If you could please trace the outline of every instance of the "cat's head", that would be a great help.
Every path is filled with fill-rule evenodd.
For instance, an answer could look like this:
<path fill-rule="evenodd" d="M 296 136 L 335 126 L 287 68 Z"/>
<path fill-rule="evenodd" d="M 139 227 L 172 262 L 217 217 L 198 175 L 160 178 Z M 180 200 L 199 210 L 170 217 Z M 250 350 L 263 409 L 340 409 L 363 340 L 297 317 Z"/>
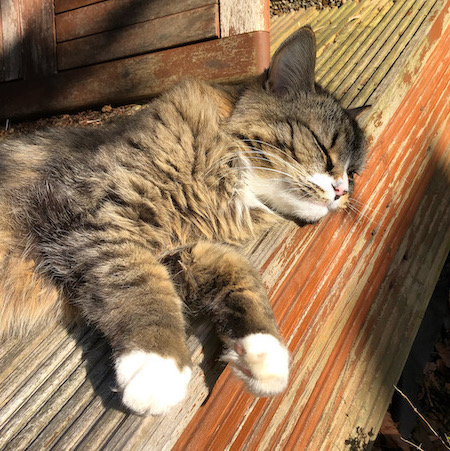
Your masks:
<path fill-rule="evenodd" d="M 233 131 L 239 137 L 242 149 L 239 158 L 239 164 L 243 168 L 248 187 L 259 200 L 276 213 L 308 222 L 315 222 L 330 212 L 345 207 L 353 187 L 354 175 L 362 171 L 365 155 L 365 137 L 355 118 L 359 110 L 345 110 L 337 100 L 315 83 L 314 77 L 316 53 L 314 33 L 308 26 L 297 31 L 284 42 L 273 56 L 270 66 L 259 83 L 248 90 L 237 104 L 230 120 Z"/>

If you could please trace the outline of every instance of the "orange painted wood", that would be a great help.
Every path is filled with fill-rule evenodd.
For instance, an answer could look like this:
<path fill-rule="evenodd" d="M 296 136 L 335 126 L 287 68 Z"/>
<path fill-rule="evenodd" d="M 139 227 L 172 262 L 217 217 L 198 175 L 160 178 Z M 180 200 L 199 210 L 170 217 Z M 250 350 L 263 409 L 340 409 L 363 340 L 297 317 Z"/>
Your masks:
<path fill-rule="evenodd" d="M 56 23 L 57 37 L 57 41 L 61 42 L 132 25 L 202 7 L 217 4 L 218 0 L 189 0 L 169 2 L 165 0 L 153 0 L 149 2 L 148 0 L 110 0 L 97 3 L 95 3 L 57 15 L 55 19 Z"/>
<path fill-rule="evenodd" d="M 178 46 L 198 41 L 219 37 L 218 16 L 218 8 L 216 4 L 140 23 L 123 28 L 60 43 L 57 45 L 58 69 L 63 70 L 84 66 L 149 52 L 161 49 Z"/>
<path fill-rule="evenodd" d="M 86 105 L 102 105 L 113 102 L 122 103 L 148 98 L 169 87 L 187 74 L 213 81 L 237 81 L 260 73 L 269 65 L 269 32 L 256 32 L 226 38 L 203 42 L 183 47 L 128 58 L 125 64 L 120 60 L 53 74 L 44 81 L 31 80 L 21 84 L 9 83 L 0 84 L 0 98 L 14 99 L 14 109 L 9 102 L 0 102 L 0 118 L 29 116 L 37 113 L 64 111 L 80 108 Z"/>
<path fill-rule="evenodd" d="M 216 449 L 274 449 L 328 449 L 334 446 L 342 450 L 344 441 L 350 437 L 341 434 L 351 432 L 345 424 L 348 406 L 353 397 L 365 397 L 358 390 L 362 377 L 375 377 L 370 373 L 357 374 L 362 363 L 371 359 L 367 349 L 370 344 L 376 354 L 378 344 L 401 348 L 412 338 L 402 314 L 403 310 L 391 300 L 392 311 L 385 309 L 380 292 L 388 298 L 385 279 L 389 276 L 391 283 L 395 283 L 394 259 L 406 236 L 413 243 L 414 234 L 409 225 L 416 220 L 416 210 L 425 208 L 438 193 L 434 184 L 440 170 L 446 175 L 439 178 L 448 184 L 450 135 L 448 130 L 450 107 L 448 96 L 450 69 L 449 47 L 450 37 L 448 29 L 392 118 L 372 144 L 367 169 L 358 181 L 355 199 L 368 217 L 342 213 L 331 217 L 317 226 L 297 230 L 263 266 L 263 277 L 280 254 L 284 255 L 282 262 L 288 273 L 270 292 L 274 312 L 293 357 L 291 384 L 286 394 L 277 398 L 256 400 L 242 391 L 242 386 L 232 378 L 228 369 L 220 377 L 207 404 L 198 411 L 175 446 L 175 450 Z M 387 366 L 381 359 L 376 365 L 376 371 L 384 377 L 391 393 L 395 377 L 389 368 L 393 366 L 398 377 L 404 362 L 395 360 Z M 433 208 L 444 202 L 444 210 L 450 208 L 449 197 L 443 196 L 434 201 Z M 414 260 L 414 247 L 398 257 Z M 448 235 L 449 213 L 444 218 L 448 225 L 440 233 Z M 417 318 L 411 317 L 410 327 L 418 327 Z M 401 317 L 403 330 L 394 330 Z M 422 240 L 428 239 L 426 231 L 422 230 Z M 355 422 L 357 413 L 351 413 Z"/>

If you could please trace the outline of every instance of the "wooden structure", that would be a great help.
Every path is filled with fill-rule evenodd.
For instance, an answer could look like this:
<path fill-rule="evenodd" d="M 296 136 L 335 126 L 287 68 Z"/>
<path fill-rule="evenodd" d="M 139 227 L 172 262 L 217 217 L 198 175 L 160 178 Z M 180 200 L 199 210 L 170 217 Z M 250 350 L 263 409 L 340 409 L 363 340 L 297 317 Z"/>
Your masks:
<path fill-rule="evenodd" d="M 0 119 L 76 109 L 88 106 L 129 102 L 149 97 L 168 87 L 183 76 L 192 75 L 215 81 L 236 81 L 259 73 L 268 65 L 269 51 L 269 13 L 268 0 L 189 0 L 177 1 L 153 0 L 2 0 L 0 11 Z"/>
<path fill-rule="evenodd" d="M 74 449 L 139 450 L 328 450 L 361 449 L 376 435 L 450 245 L 450 161 L 449 142 L 450 0 L 362 0 L 345 4 L 342 8 L 318 11 L 313 9 L 276 18 L 272 22 L 272 48 L 297 27 L 309 22 L 316 31 L 318 38 L 317 78 L 348 105 L 372 104 L 372 109 L 361 118 L 369 137 L 370 155 L 366 170 L 358 180 L 351 209 L 331 216 L 317 225 L 298 228 L 290 223 L 270 232 L 246 249 L 251 259 L 261 269 L 281 331 L 292 354 L 292 375 L 286 394 L 270 399 L 257 399 L 245 393 L 241 384 L 217 360 L 217 345 L 206 326 L 197 326 L 189 341 L 196 367 L 186 402 L 162 418 L 140 418 L 122 411 L 118 396 L 111 391 L 114 383 L 107 346 L 101 338 L 84 329 L 70 334 L 60 327 L 44 329 L 26 341 L 10 340 L 0 346 L 0 447 L 12 450 Z"/>

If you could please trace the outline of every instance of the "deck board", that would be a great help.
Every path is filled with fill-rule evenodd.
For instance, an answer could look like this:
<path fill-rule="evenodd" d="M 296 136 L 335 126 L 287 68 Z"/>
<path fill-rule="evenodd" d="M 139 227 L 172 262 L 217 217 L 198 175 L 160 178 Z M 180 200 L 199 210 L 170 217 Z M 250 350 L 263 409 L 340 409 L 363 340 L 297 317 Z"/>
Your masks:
<path fill-rule="evenodd" d="M 240 393 L 240 387 L 226 374 L 214 405 L 197 415 L 177 444 L 176 449 L 229 449 L 328 449 L 332 446 L 342 450 L 358 426 L 375 433 L 386 408 L 418 325 L 417 312 L 403 337 L 396 337 L 398 325 L 409 310 L 400 311 L 395 321 L 389 322 L 391 311 L 385 305 L 383 297 L 375 297 L 385 278 L 397 267 L 393 257 L 405 233 L 413 233 L 408 228 L 434 170 L 430 161 L 443 159 L 448 148 L 448 138 L 445 134 L 448 126 L 448 73 L 442 70 L 448 65 L 446 34 L 441 34 L 440 44 L 435 54 L 429 53 L 427 62 L 433 65 L 407 86 L 406 105 L 393 104 L 381 122 L 377 109 L 382 110 L 392 97 L 387 85 L 373 85 L 371 95 L 378 100 L 372 114 L 367 120 L 373 149 L 367 170 L 370 180 L 354 194 L 366 206 L 361 217 L 332 217 L 314 230 L 296 231 L 297 243 L 289 236 L 290 243 L 271 260 L 273 265 L 282 266 L 286 275 L 280 278 L 278 290 L 271 288 L 270 293 L 275 313 L 293 356 L 293 379 L 287 393 L 279 400 L 255 400 Z M 384 73 L 402 77 L 405 58 L 414 69 L 425 66 L 426 57 L 419 62 L 414 58 L 417 52 L 423 53 L 425 47 L 403 48 L 403 59 L 397 52 L 401 44 L 391 43 L 394 58 L 383 57 L 389 68 Z M 448 251 L 450 221 L 447 208 L 437 209 L 437 217 L 441 222 L 434 245 L 440 249 L 430 270 L 436 273 Z M 429 52 L 433 45 L 431 22 L 420 20 L 422 29 L 418 28 Z M 388 353 L 395 368 L 385 367 L 371 354 L 381 335 L 384 340 L 376 349 L 378 358 Z M 435 282 L 430 279 L 423 299 L 411 290 L 420 309 L 425 308 Z M 437 20 L 436 11 L 444 10 L 441 20 L 449 14 L 443 4 L 434 2 L 427 16 Z M 443 137 L 432 153 L 428 151 L 433 136 Z M 205 430 L 215 430 L 215 437 L 208 440 L 201 433 Z M 414 264 L 424 272 L 427 268 L 419 258 Z M 374 319 L 371 315 L 383 317 L 389 327 L 383 328 L 379 318 Z M 374 323 L 379 327 L 378 335 L 367 326 Z M 380 373 L 388 383 L 378 388 Z M 221 405 L 224 400 L 232 399 L 232 408 Z M 377 417 L 366 415 L 371 408 L 377 410 Z M 370 393 L 373 387 L 376 396 L 365 397 L 365 389 Z M 371 380 L 372 386 L 363 377 L 352 379 L 360 373 Z M 362 404 L 353 410 L 349 406 L 358 401 Z M 329 437 L 330 427 L 339 437 Z M 434 223 L 426 221 L 426 227 L 439 224 L 436 219 Z M 420 249 L 426 254 L 431 242 Z M 395 346 L 389 353 L 389 346 L 395 337 Z M 390 199 L 390 192 L 394 187 L 396 197 Z M 435 88 L 425 93 L 427 84 Z M 391 299 L 390 309 L 395 307 L 395 299 Z M 294 258 L 299 265 L 290 267 Z M 411 19 L 411 27 L 418 23 Z"/>
<path fill-rule="evenodd" d="M 359 431 L 376 434 L 431 293 L 450 246 L 450 197 L 441 195 L 450 185 L 449 124 L 449 0 L 387 1 L 348 2 L 340 9 L 292 13 L 272 19 L 272 50 L 295 29 L 308 22 L 316 31 L 319 42 L 317 72 L 319 81 L 340 96 L 348 106 L 371 102 L 373 108 L 362 117 L 370 142 L 370 155 L 366 170 L 357 182 L 354 204 L 361 212 L 339 212 L 317 225 L 299 228 L 288 222 L 266 234 L 245 250 L 252 261 L 261 271 L 277 319 L 292 356 L 292 376 L 286 394 L 270 399 L 257 399 L 245 393 L 242 386 L 217 359 L 218 347 L 207 326 L 199 325 L 188 341 L 196 366 L 187 401 L 165 417 L 143 419 L 121 411 L 119 397 L 110 390 L 115 385 L 106 342 L 85 328 L 70 334 L 63 327 L 38 332 L 27 341 L 11 340 L 0 346 L 0 449 L 105 449 L 109 450 L 288 449 L 346 449 L 346 440 L 356 439 Z"/>

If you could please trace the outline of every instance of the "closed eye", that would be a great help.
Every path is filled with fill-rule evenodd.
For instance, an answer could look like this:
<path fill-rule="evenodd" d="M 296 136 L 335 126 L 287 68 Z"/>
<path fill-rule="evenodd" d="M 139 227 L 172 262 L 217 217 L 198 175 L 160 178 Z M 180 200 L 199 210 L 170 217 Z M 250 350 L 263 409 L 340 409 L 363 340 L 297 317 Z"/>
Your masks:
<path fill-rule="evenodd" d="M 347 173 L 348 173 L 348 177 L 351 179 L 353 179 L 355 175 L 359 175 L 359 173 L 355 170 L 353 170 L 349 169 Z"/>
<path fill-rule="evenodd" d="M 320 141 L 315 133 L 311 130 L 311 133 L 314 139 L 317 146 L 321 151 L 323 154 L 325 158 L 326 164 L 326 170 L 327 172 L 331 172 L 333 168 L 333 164 L 330 156 L 327 149 L 326 148 Z"/>

